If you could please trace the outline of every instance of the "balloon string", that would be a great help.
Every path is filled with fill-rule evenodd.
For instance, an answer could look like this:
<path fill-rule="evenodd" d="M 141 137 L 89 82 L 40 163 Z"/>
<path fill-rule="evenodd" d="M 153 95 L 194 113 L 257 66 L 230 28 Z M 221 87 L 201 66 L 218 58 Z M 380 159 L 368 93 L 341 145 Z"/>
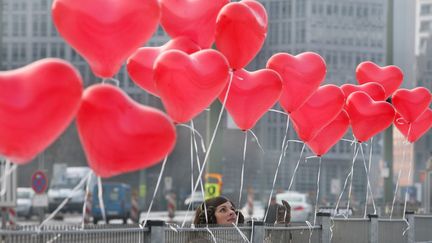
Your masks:
<path fill-rule="evenodd" d="M 101 212 L 102 217 L 105 222 L 107 221 L 105 209 L 103 198 L 103 192 L 102 181 L 100 176 L 97 177 L 98 190 L 98 194 L 99 204 Z"/>
<path fill-rule="evenodd" d="M 159 174 L 158 180 L 157 181 L 156 186 L 154 190 L 153 196 L 151 201 L 147 212 L 146 217 L 143 223 L 139 225 L 141 229 L 145 226 L 148 220 L 151 209 L 159 187 L 161 180 L 166 164 L 168 156 L 165 156 L 165 158 L 162 164 L 161 170 Z"/>
<path fill-rule="evenodd" d="M 91 175 L 94 172 L 90 171 L 85 177 L 81 179 L 81 180 L 73 189 L 70 193 L 54 211 L 39 225 L 38 230 L 39 232 L 43 226 L 44 225 L 54 217 L 67 203 L 77 191 L 81 188 Z"/>
<path fill-rule="evenodd" d="M 259 147 L 262 151 L 264 154 L 265 152 L 262 146 L 259 141 L 258 137 L 256 135 L 252 130 L 248 130 L 248 132 L 250 132 L 252 134 L 256 141 Z"/>
<path fill-rule="evenodd" d="M 85 223 L 86 211 L 88 196 L 89 198 L 90 188 L 91 176 L 90 176 L 87 178 L 86 189 L 84 200 L 82 212 L 82 229 L 84 229 Z M 86 215 L 89 216 L 91 215 Z"/>
<path fill-rule="evenodd" d="M 267 218 L 270 205 L 277 177 L 280 166 L 284 155 L 285 144 L 287 137 L 289 128 L 290 120 L 288 115 L 287 117 L 287 121 L 285 133 L 282 141 L 281 152 L 279 158 L 279 159 L 276 170 L 274 175 L 272 187 L 269 197 L 267 205 L 267 209 L 265 213 L 264 219 L 264 223 L 265 222 Z"/>
<path fill-rule="evenodd" d="M 360 145 L 358 149 L 357 147 L 357 150 L 356 155 L 354 160 L 353 158 L 353 161 L 351 169 L 350 184 L 348 194 L 348 198 L 346 210 L 345 214 L 346 213 L 345 217 L 348 217 L 349 215 L 350 202 L 352 193 L 352 189 L 354 172 L 354 168 L 356 159 L 361 146 L 361 144 L 358 145 Z"/>
<path fill-rule="evenodd" d="M 2 171 L 1 179 L 0 180 L 2 183 L 0 194 L 0 197 L 4 196 L 6 193 L 9 176 L 17 169 L 17 165 L 15 164 L 14 163 L 11 167 L 11 161 L 7 159 L 6 159 L 4 164 L 4 168 Z"/>
<path fill-rule="evenodd" d="M 371 197 L 372 202 L 374 202 L 372 191 L 370 183 L 370 176 L 369 171 L 371 171 L 367 168 L 366 161 L 364 153 L 362 144 L 360 144 L 360 148 L 362 156 L 364 167 L 367 179 L 366 195 L 365 204 L 364 214 L 364 218 L 366 218 L 367 214 L 367 210 L 368 200 L 369 191 L 370 191 Z M 375 203 L 372 204 L 375 205 Z M 375 207 L 374 208 L 375 210 Z"/>
<path fill-rule="evenodd" d="M 390 218 L 391 220 L 393 216 L 394 204 L 395 206 L 396 197 L 398 190 L 399 186 L 399 182 L 402 170 L 402 168 L 399 169 L 399 170 L 397 179 L 395 188 L 394 195 L 391 208 L 390 214 Z"/>
<path fill-rule="evenodd" d="M 303 153 L 305 149 L 305 144 L 303 144 L 302 149 L 300 154 L 299 159 L 294 170 L 290 183 L 288 189 L 289 192 L 293 184 L 295 176 L 297 172 L 301 159 L 303 155 Z"/>
<path fill-rule="evenodd" d="M 241 173 L 240 182 L 239 197 L 238 206 L 241 207 L 242 192 L 243 188 L 244 178 L 244 172 L 246 156 L 247 144 L 247 132 L 248 131 L 244 132 L 245 136 L 244 142 L 243 153 L 243 157 Z M 239 215 L 238 215 L 236 220 L 236 224 L 238 224 Z"/>
<path fill-rule="evenodd" d="M 406 218 L 406 212 L 408 196 L 408 190 L 406 190 L 405 195 L 404 205 L 403 214 L 403 218 L 405 221 L 407 225 L 407 227 L 404 231 L 402 235 L 405 235 L 406 233 L 410 228 L 410 224 Z M 412 126 L 412 124 L 410 123 L 408 131 L 407 136 L 406 146 L 404 146 L 404 151 L 409 149 L 409 138 Z M 410 163 L 407 180 L 410 181 L 411 173 L 413 165 L 413 159 L 409 159 L 411 160 Z"/>
<path fill-rule="evenodd" d="M 244 242 L 246 242 L 250 243 L 249 239 L 245 236 L 245 234 L 241 231 L 237 225 L 238 224 L 233 223 L 232 224 L 238 232 L 242 238 Z"/>
<path fill-rule="evenodd" d="M 353 172 L 355 160 L 356 160 L 359 150 L 359 148 L 356 148 L 356 145 L 354 148 L 354 155 L 353 157 L 351 169 L 346 178 L 344 184 L 344 186 L 338 198 L 338 200 L 335 207 L 335 216 L 339 215 L 338 210 L 340 201 L 341 201 L 343 195 L 345 190 L 348 183 L 348 179 L 349 179 Z"/>
<path fill-rule="evenodd" d="M 316 216 L 318 212 L 319 195 L 320 189 L 320 177 L 322 162 L 322 157 L 319 157 L 319 163 L 317 179 L 317 183 L 316 198 L 315 208 L 314 217 L 314 227 L 316 224 Z"/>
<path fill-rule="evenodd" d="M 201 166 L 200 159 L 198 152 L 198 148 L 195 135 L 196 133 L 197 132 L 193 132 L 193 140 L 196 158 L 196 161 L 198 170 L 201 170 Z M 184 218 L 181 227 L 184 227 L 190 210 L 192 205 L 192 201 L 194 198 L 195 192 L 192 187 L 191 195 L 191 199 L 188 205 L 188 207 Z M 205 201 L 204 186 L 203 187 L 202 177 L 199 182 L 201 187 L 201 192 L 203 201 Z M 208 217 L 206 207 L 207 209 L 205 202 L 204 205 L 206 222 L 208 222 Z M 191 125 L 192 131 L 196 131 L 194 127 L 194 123 L 195 122 L 191 121 Z"/>
<path fill-rule="evenodd" d="M 223 113 L 231 86 L 233 78 L 233 73 L 231 70 L 230 75 L 230 77 L 227 89 L 222 105 L 218 118 L 216 125 L 214 130 L 206 153 L 204 159 L 202 166 L 202 168 L 200 169 L 198 177 L 193 190 L 192 195 L 196 191 L 199 184 L 199 180 L 201 180 L 201 178 L 209 158 L 209 157 L 217 132 Z"/>
<path fill-rule="evenodd" d="M 190 154 L 191 158 L 190 162 L 191 170 L 191 191 L 193 190 L 194 186 L 194 175 L 193 177 L 194 171 L 194 152 L 193 141 L 193 137 L 194 131 L 192 130 L 190 130 Z"/>
<path fill-rule="evenodd" d="M 198 130 L 195 129 L 192 125 L 190 126 L 186 124 L 177 124 L 177 126 L 182 126 L 188 128 L 195 134 L 199 136 L 201 144 L 201 147 L 204 153 L 206 152 L 206 150 L 203 137 L 202 136 L 198 131 Z M 191 120 L 191 125 L 193 122 L 193 120 Z"/>
<path fill-rule="evenodd" d="M 104 78 L 102 81 L 103 84 L 109 84 L 107 83 L 111 82 L 115 84 L 115 86 L 119 87 L 120 85 L 120 81 L 118 79 L 112 78 Z"/>
<path fill-rule="evenodd" d="M 373 138 L 374 140 L 373 136 L 371 139 L 371 143 L 370 143 L 371 145 L 369 151 L 369 159 L 368 170 L 370 173 L 371 167 L 372 156 L 373 146 Z M 373 191 L 371 190 L 370 192 L 372 196 L 372 202 L 374 210 L 374 215 L 378 214 L 377 213 L 376 205 L 374 200 L 373 197 Z"/>

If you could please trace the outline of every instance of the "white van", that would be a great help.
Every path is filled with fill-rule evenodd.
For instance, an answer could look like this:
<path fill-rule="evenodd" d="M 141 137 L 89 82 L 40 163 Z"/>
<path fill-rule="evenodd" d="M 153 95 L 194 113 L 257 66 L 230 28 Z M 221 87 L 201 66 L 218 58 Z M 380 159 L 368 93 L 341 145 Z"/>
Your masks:
<path fill-rule="evenodd" d="M 51 212 L 55 210 L 67 197 L 71 196 L 71 197 L 67 204 L 62 208 L 61 212 L 81 212 L 82 210 L 85 197 L 85 193 L 87 181 L 84 182 L 82 187 L 74 193 L 72 194 L 73 189 L 92 171 L 89 167 L 67 167 L 60 170 L 58 170 L 53 173 L 53 175 L 48 192 L 49 210 Z M 96 177 L 92 174 L 90 181 L 90 189 L 91 191 L 96 183 Z"/>

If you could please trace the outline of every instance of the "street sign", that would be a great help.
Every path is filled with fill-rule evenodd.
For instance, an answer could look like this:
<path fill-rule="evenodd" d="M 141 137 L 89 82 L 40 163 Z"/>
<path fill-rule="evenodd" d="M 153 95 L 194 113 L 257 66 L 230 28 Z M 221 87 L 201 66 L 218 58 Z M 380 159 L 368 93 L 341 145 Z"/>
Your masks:
<path fill-rule="evenodd" d="M 13 168 L 11 172 L 11 167 L 10 163 L 9 166 L 4 159 L 0 159 L 0 191 L 4 188 L 6 189 L 4 194 L 0 196 L 0 207 L 15 207 L 16 205 L 17 180 L 17 170 Z"/>
<path fill-rule="evenodd" d="M 205 199 L 207 199 L 215 197 L 220 196 L 221 188 L 219 184 L 217 183 L 205 183 Z"/>
<path fill-rule="evenodd" d="M 48 205 L 48 198 L 47 194 L 43 193 L 45 194 L 35 194 L 32 200 L 32 206 L 35 207 L 47 207 Z"/>
<path fill-rule="evenodd" d="M 48 186 L 48 180 L 46 175 L 43 171 L 39 170 L 33 173 L 31 180 L 31 186 L 35 192 L 37 194 L 41 194 L 45 192 Z"/>

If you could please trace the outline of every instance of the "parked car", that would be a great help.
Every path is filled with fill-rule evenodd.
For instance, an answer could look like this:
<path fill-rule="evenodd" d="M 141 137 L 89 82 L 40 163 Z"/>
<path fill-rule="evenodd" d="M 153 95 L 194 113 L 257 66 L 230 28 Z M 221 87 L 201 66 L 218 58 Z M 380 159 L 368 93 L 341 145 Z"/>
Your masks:
<path fill-rule="evenodd" d="M 25 217 L 26 219 L 30 219 L 33 213 L 32 201 L 35 194 L 34 190 L 32 188 L 26 187 L 20 187 L 18 188 L 17 189 L 17 205 L 16 210 L 17 216 L 21 217 Z"/>
<path fill-rule="evenodd" d="M 130 185 L 122 183 L 104 183 L 102 186 L 103 199 L 103 203 L 105 208 L 105 213 L 107 222 L 112 219 L 122 219 L 124 224 L 126 224 L 127 220 L 130 216 L 131 208 L 131 190 Z M 93 191 L 92 205 L 92 209 L 93 223 L 96 224 L 99 220 L 103 219 L 99 201 L 98 191 L 98 187 L 99 186 L 95 185 Z"/>
<path fill-rule="evenodd" d="M 307 194 L 303 193 L 296 192 L 290 191 L 285 192 L 276 194 L 276 199 L 277 203 L 282 204 L 282 200 L 286 201 L 290 204 L 291 208 L 291 222 L 303 222 L 307 220 L 310 220 L 310 218 L 312 214 L 312 208 L 313 208 L 310 202 Z"/>

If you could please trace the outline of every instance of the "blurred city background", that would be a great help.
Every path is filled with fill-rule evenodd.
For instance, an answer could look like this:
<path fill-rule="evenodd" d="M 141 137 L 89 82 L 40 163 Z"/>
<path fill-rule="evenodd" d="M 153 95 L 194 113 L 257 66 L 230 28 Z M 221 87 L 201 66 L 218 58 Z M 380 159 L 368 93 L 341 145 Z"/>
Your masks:
<path fill-rule="evenodd" d="M 294 55 L 307 51 L 319 53 L 327 62 L 327 74 L 325 82 L 338 85 L 349 83 L 356 84 L 355 69 L 359 63 L 370 60 L 382 66 L 393 64 L 401 67 L 405 76 L 403 88 L 422 86 L 432 89 L 432 0 L 261 0 L 269 15 L 269 27 L 266 42 L 254 60 L 246 69 L 250 71 L 264 68 L 268 59 L 275 53 L 286 52 Z M 9 70 L 18 68 L 40 59 L 48 57 L 58 57 L 69 61 L 80 71 L 86 87 L 102 81 L 92 75 L 88 65 L 83 58 L 67 45 L 59 35 L 51 21 L 51 0 L 0 0 L 0 70 Z M 387 214 L 392 201 L 395 185 L 400 185 L 396 195 L 396 205 L 403 206 L 405 192 L 408 192 L 409 206 L 414 210 L 424 211 L 428 208 L 425 189 L 426 171 L 432 169 L 432 135 L 430 131 L 414 144 L 403 144 L 404 138 L 393 128 L 367 143 L 365 154 L 367 160 L 372 158 L 370 174 L 373 196 L 381 214 Z M 255 138 L 248 139 L 246 158 L 242 208 L 246 203 L 247 194 L 253 194 L 253 201 L 262 208 L 268 201 L 287 123 L 287 116 L 269 111 L 260 121 L 253 130 L 264 150 L 260 149 Z M 243 149 L 244 133 L 236 127 L 225 112 L 206 172 L 222 176 L 221 180 L 213 176 L 221 186 L 221 193 L 237 203 L 239 195 Z M 178 211 L 187 209 L 186 201 L 191 193 L 191 166 L 190 129 L 177 126 L 178 137 L 175 149 L 170 155 L 152 211 L 168 211 L 169 205 L 173 203 Z M 68 167 L 87 167 L 86 158 L 79 140 L 75 124 L 72 124 L 59 139 L 29 164 L 17 167 L 17 187 L 31 187 L 31 174 L 38 170 L 44 171 L 50 183 L 57 181 L 56 177 L 67 171 Z M 352 165 L 354 147 L 350 142 L 341 141 L 322 158 L 319 207 L 334 207 Z M 102 180 L 103 183 L 124 183 L 130 185 L 130 191 L 137 199 L 140 212 L 148 209 L 161 168 L 160 164 L 150 168 Z M 313 155 L 307 148 L 302 156 L 291 190 L 308 195 L 311 205 L 315 205 L 315 198 L 318 168 L 318 159 L 303 159 Z M 282 192 L 287 190 L 302 149 L 302 143 L 290 143 L 280 168 L 275 187 L 275 192 Z M 353 211 L 362 213 L 365 202 L 367 179 L 364 169 L 362 156 L 358 156 L 354 171 L 351 204 Z M 138 102 L 163 110 L 160 100 L 142 90 L 129 78 L 124 67 L 115 78 L 120 81 L 120 87 Z M 210 140 L 220 105 L 218 101 L 194 120 L 195 127 L 202 135 L 206 144 Z M 170 39 L 160 26 L 146 46 L 161 46 Z M 288 135 L 289 139 L 296 140 L 297 136 L 291 126 Z M 348 193 L 344 192 L 340 205 L 347 205 Z M 413 160 L 413 172 L 409 179 L 407 172 Z M 71 180 L 69 187 L 73 188 L 80 180 Z M 198 168 L 194 165 L 194 181 L 198 175 Z M 344 138 L 352 140 L 352 135 L 348 132 Z M 277 104 L 275 109 L 282 110 Z"/>

